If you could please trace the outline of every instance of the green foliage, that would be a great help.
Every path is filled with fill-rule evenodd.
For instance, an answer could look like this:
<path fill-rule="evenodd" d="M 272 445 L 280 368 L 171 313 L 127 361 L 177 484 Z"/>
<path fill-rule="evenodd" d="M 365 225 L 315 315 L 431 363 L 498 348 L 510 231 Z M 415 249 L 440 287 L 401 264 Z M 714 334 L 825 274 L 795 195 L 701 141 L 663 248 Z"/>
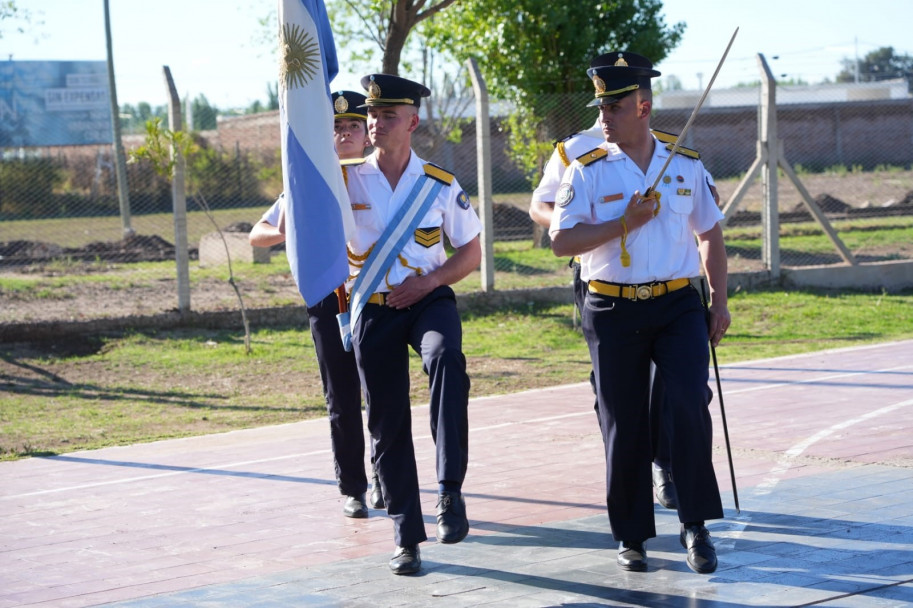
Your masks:
<path fill-rule="evenodd" d="M 0 215 L 33 218 L 43 217 L 55 213 L 54 189 L 64 181 L 61 164 L 57 161 L 47 158 L 6 159 L 0 165 Z"/>
<path fill-rule="evenodd" d="M 658 0 L 586 0 L 582 2 L 558 3 L 551 0 L 464 0 L 443 11 L 426 29 L 430 45 L 462 62 L 471 57 L 477 58 L 492 98 L 514 101 L 516 117 L 512 121 L 512 156 L 528 175 L 545 160 L 531 161 L 529 151 L 537 142 L 552 141 L 589 125 L 596 113 L 584 106 L 594 93 L 586 72 L 591 58 L 614 49 L 628 49 L 643 54 L 657 64 L 677 45 L 685 28 L 684 22 L 667 27 L 662 14 L 662 3 Z M 580 113 L 567 113 L 567 95 L 580 95 Z"/>
<path fill-rule="evenodd" d="M 0 40 L 4 37 L 8 25 L 3 22 L 12 22 L 16 24 L 12 26 L 16 32 L 21 34 L 25 33 L 31 27 L 43 25 L 44 21 L 35 19 L 36 15 L 29 10 L 20 7 L 18 2 L 14 0 L 4 0 L 0 2 L 0 25 Z"/>
<path fill-rule="evenodd" d="M 146 134 L 145 143 L 131 152 L 128 162 L 135 163 L 145 159 L 150 162 L 156 173 L 169 179 L 172 174 L 179 155 L 187 158 L 195 152 L 196 144 L 190 136 L 182 131 L 173 131 L 167 128 L 163 128 L 161 119 L 156 118 L 146 123 Z"/>
<path fill-rule="evenodd" d="M 167 106 L 163 105 L 152 107 L 148 102 L 139 102 L 135 107 L 130 104 L 125 104 L 121 106 L 120 113 L 121 128 L 124 133 L 138 133 L 144 131 L 146 123 L 155 119 L 159 119 L 162 123 L 167 121 Z"/>
<path fill-rule="evenodd" d="M 543 159 L 548 159 L 553 146 L 548 142 L 537 139 L 538 134 L 535 122 L 531 120 L 526 120 L 518 113 L 511 113 L 503 124 L 508 134 L 507 144 L 513 161 L 523 172 L 528 181 L 532 184 L 541 173 L 543 166 Z"/>
<path fill-rule="evenodd" d="M 193 136 L 194 144 L 188 159 L 188 169 L 189 185 L 192 192 L 203 194 L 210 205 L 223 206 L 235 206 L 260 200 L 258 175 L 260 168 L 247 157 L 236 153 L 228 153 L 210 146 L 201 138 Z"/>
<path fill-rule="evenodd" d="M 192 122 L 193 130 L 197 131 L 208 130 L 215 130 L 217 127 L 217 118 L 220 112 L 218 108 L 211 105 L 205 95 L 201 94 L 192 100 L 191 104 Z"/>
<path fill-rule="evenodd" d="M 858 78 L 860 82 L 870 82 L 896 78 L 907 78 L 909 89 L 913 93 L 913 55 L 895 53 L 894 48 L 889 46 L 879 48 L 866 54 L 864 58 L 859 60 L 858 71 Z M 836 82 L 856 82 L 857 65 L 855 59 L 842 59 L 843 69 L 836 77 Z"/>
<path fill-rule="evenodd" d="M 471 57 L 477 57 L 491 94 L 495 98 L 515 100 L 526 109 L 537 107 L 537 100 L 543 94 L 593 92 L 586 70 L 593 56 L 615 49 L 629 49 L 649 57 L 658 64 L 679 41 L 686 25 L 680 23 L 667 28 L 662 15 L 662 3 L 658 0 L 622 1 L 587 0 L 571 3 L 559 3 L 549 0 L 464 0 L 441 13 L 433 23 L 433 47 L 448 50 L 460 63 Z"/>

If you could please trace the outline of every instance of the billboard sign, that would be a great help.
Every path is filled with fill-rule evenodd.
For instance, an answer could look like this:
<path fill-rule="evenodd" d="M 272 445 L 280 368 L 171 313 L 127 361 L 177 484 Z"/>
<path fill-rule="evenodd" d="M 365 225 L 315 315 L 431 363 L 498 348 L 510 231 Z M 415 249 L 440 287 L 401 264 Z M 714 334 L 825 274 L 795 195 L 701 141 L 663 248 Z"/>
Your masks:
<path fill-rule="evenodd" d="M 113 140 L 106 61 L 0 61 L 0 147 L 34 147 L 103 144 L 111 144 Z"/>

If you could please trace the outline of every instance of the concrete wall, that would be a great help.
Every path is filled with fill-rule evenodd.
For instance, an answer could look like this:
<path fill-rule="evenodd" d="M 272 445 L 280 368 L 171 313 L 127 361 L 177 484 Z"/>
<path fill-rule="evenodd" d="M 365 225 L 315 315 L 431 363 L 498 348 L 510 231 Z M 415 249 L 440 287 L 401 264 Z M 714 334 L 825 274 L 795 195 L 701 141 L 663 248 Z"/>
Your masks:
<path fill-rule="evenodd" d="M 868 170 L 880 164 L 910 166 L 913 155 L 913 98 L 852 102 L 812 103 L 779 106 L 778 127 L 787 160 L 793 165 L 818 170 L 837 165 L 859 165 Z M 712 107 L 702 109 L 683 145 L 699 150 L 706 165 L 715 177 L 722 178 L 739 175 L 747 170 L 756 156 L 758 109 L 754 106 Z M 279 143 L 278 111 L 220 119 L 217 131 L 205 134 L 212 143 L 228 150 L 238 149 L 259 154 L 264 158 L 277 158 Z M 461 184 L 471 192 L 476 191 L 475 123 L 464 125 L 462 140 L 456 144 L 446 142 L 437 146 L 423 122 L 414 136 L 415 149 L 419 155 L 456 173 Z M 514 191 L 525 186 L 524 176 L 506 156 L 506 134 L 496 118 L 491 122 L 492 170 L 495 191 Z M 691 108 L 671 108 L 656 111 L 651 123 L 655 128 L 679 133 L 690 115 Z"/>

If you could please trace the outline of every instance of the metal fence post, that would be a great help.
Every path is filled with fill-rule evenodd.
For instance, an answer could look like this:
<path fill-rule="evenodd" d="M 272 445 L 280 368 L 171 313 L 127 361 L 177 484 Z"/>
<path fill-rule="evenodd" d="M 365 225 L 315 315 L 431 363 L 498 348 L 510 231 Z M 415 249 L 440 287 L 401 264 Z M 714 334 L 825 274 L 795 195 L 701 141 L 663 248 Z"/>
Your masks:
<path fill-rule="evenodd" d="M 132 236 L 135 232 L 132 227 L 131 212 L 124 151 L 120 125 L 120 113 L 116 91 L 116 83 L 114 75 L 112 42 L 108 0 L 104 0 L 104 8 L 107 54 L 107 67 L 110 98 L 113 138 L 114 163 L 116 174 L 120 215 L 122 224 L 123 236 Z"/>
<path fill-rule="evenodd" d="M 759 125 L 759 136 L 764 161 L 761 166 L 762 191 L 763 195 L 761 215 L 762 219 L 762 260 L 769 271 L 772 279 L 777 279 L 780 274 L 778 187 L 779 144 L 777 134 L 776 101 L 776 81 L 763 55 L 757 54 L 762 74 Z"/>
<path fill-rule="evenodd" d="M 494 236 L 491 173 L 490 126 L 488 94 L 484 79 L 474 58 L 468 58 L 466 63 L 471 79 L 475 98 L 476 116 L 476 133 L 478 196 L 479 213 L 482 225 L 481 242 L 482 250 L 481 273 L 481 288 L 485 293 L 494 290 L 494 265 L 493 244 Z"/>
<path fill-rule="evenodd" d="M 171 153 L 175 161 L 172 178 L 172 189 L 175 243 L 175 254 L 177 277 L 178 299 L 178 309 L 180 313 L 190 312 L 189 248 L 188 250 L 185 174 L 185 159 L 177 148 L 173 147 Z M 182 130 L 181 105 L 169 67 L 163 66 L 164 74 L 169 95 L 169 128 L 174 133 Z"/>

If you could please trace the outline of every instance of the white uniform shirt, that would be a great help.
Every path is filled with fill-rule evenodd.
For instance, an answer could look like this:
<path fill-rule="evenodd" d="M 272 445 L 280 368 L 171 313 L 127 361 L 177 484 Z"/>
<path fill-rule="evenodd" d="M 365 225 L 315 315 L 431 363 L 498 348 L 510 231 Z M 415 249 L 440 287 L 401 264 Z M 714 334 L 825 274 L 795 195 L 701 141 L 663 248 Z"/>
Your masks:
<path fill-rule="evenodd" d="M 631 265 L 626 268 L 621 265 L 621 239 L 615 239 L 581 255 L 581 279 L 586 280 L 600 280 L 615 283 L 636 284 L 699 276 L 701 263 L 694 236 L 710 230 L 723 216 L 713 199 L 705 178 L 705 169 L 700 161 L 677 155 L 672 160 L 657 188 L 661 195 L 661 209 L 658 215 L 642 227 L 629 231 L 625 245 L 631 257 Z M 655 141 L 654 153 L 646 175 L 617 145 L 607 143 L 600 146 L 608 151 L 608 156 L 585 166 L 575 161 L 567 171 L 558 195 L 549 235 L 581 223 L 598 224 L 621 217 L 634 191 L 647 192 L 670 153 L 660 142 Z"/>
<path fill-rule="evenodd" d="M 426 274 L 440 267 L 447 259 L 441 232 L 446 235 L 452 245 L 458 249 L 473 240 L 481 231 L 481 222 L 469 203 L 469 199 L 455 178 L 450 186 L 444 185 L 424 217 L 418 224 L 416 232 L 422 230 L 421 236 L 413 235 L 400 253 L 400 259 L 394 262 L 386 277 L 386 282 L 379 285 L 377 291 L 388 291 L 416 273 L 416 267 Z M 408 164 L 394 191 L 379 168 L 374 153 L 362 164 L 346 167 L 348 190 L 357 229 L 348 244 L 350 252 L 350 288 L 362 264 L 368 253 L 411 192 L 414 184 L 424 173 L 424 162 L 413 151 Z"/>
<path fill-rule="evenodd" d="M 260 221 L 264 221 L 274 227 L 278 227 L 280 214 L 281 210 L 284 208 L 285 200 L 284 192 L 277 199 L 273 204 L 261 217 Z"/>
<path fill-rule="evenodd" d="M 588 129 L 578 132 L 559 142 L 564 149 L 564 159 L 557 148 L 552 154 L 543 171 L 543 175 L 538 186 L 533 193 L 532 202 L 554 203 L 556 194 L 567 168 L 575 159 L 606 142 L 600 121 L 597 117 L 596 123 Z M 710 186 L 716 186 L 712 177 L 705 169 L 706 179 Z"/>
<path fill-rule="evenodd" d="M 574 134 L 560 142 L 564 150 L 568 162 L 566 165 L 557 148 L 552 154 L 544 169 L 542 178 L 538 186 L 533 192 L 532 201 L 537 202 L 553 203 L 557 192 L 567 168 L 571 162 L 581 155 L 595 148 L 605 141 L 600 122 L 597 118 L 595 125 L 589 129 Z"/>

